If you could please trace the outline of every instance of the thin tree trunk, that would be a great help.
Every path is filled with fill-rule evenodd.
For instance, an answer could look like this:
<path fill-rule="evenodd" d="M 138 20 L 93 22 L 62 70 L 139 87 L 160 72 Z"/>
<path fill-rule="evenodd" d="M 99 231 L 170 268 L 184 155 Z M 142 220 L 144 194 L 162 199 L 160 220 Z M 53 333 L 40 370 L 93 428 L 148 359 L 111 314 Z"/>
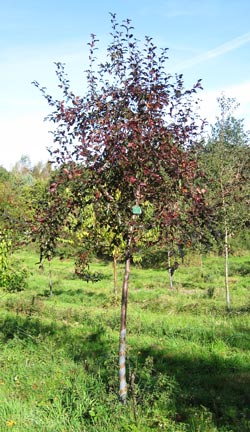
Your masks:
<path fill-rule="evenodd" d="M 126 335 L 127 313 L 128 293 L 131 262 L 131 250 L 133 234 L 133 222 L 137 214 L 133 213 L 132 218 L 132 222 L 127 242 L 127 246 L 125 262 L 125 270 L 122 291 L 121 309 L 120 326 L 120 334 L 119 357 L 119 396 L 121 403 L 126 404 L 127 398 L 128 389 L 126 377 Z M 138 206 L 140 197 L 140 188 L 139 186 L 135 194 L 136 202 L 136 206 Z"/>
<path fill-rule="evenodd" d="M 170 289 L 173 289 L 173 276 L 171 264 L 171 253 L 168 249 L 168 264 L 169 280 L 169 285 Z"/>
<path fill-rule="evenodd" d="M 131 391 L 132 395 L 133 409 L 134 419 L 137 426 L 137 413 L 136 404 L 135 387 L 135 375 L 136 374 L 132 373 L 131 380 Z"/>
<path fill-rule="evenodd" d="M 131 263 L 130 248 L 130 244 L 131 240 L 129 240 L 128 248 L 126 256 L 125 267 L 125 271 L 123 284 L 122 291 L 121 312 L 120 331 L 120 336 L 119 359 L 119 376 L 120 388 L 119 393 L 120 401 L 124 404 L 126 404 L 127 396 L 127 392 L 126 369 L 126 331 L 127 311 L 128 289 L 129 285 L 130 267 Z"/>
<path fill-rule="evenodd" d="M 52 276 L 51 262 L 49 260 L 49 291 L 50 289 L 49 293 L 50 297 L 52 296 L 53 292 Z"/>
<path fill-rule="evenodd" d="M 117 299 L 117 292 L 118 294 L 117 287 L 117 258 L 114 254 L 113 259 L 113 275 L 114 287 L 114 291 L 115 299 Z"/>
<path fill-rule="evenodd" d="M 225 245 L 224 245 L 225 265 L 225 282 L 226 302 L 226 307 L 229 312 L 231 306 L 230 301 L 229 279 L 229 273 L 228 269 L 229 261 L 229 250 L 228 231 L 227 216 L 226 207 L 225 196 L 223 187 L 222 180 L 221 181 L 222 200 L 224 215 L 224 220 L 225 234 L 224 239 Z"/>
<path fill-rule="evenodd" d="M 226 298 L 226 302 L 227 310 L 230 310 L 230 299 L 229 282 L 229 272 L 228 268 L 229 258 L 229 252 L 228 235 L 228 231 L 226 225 L 225 228 L 225 280 Z"/>
<path fill-rule="evenodd" d="M 201 276 L 203 279 L 203 257 L 201 253 L 200 255 L 200 270 Z"/>

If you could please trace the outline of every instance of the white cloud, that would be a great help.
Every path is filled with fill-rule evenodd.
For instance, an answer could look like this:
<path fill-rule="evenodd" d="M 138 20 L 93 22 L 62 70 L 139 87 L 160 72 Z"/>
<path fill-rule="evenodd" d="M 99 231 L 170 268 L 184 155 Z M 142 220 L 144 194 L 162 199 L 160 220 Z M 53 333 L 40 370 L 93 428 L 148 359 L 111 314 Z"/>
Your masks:
<path fill-rule="evenodd" d="M 47 57 L 45 52 L 30 52 L 20 53 L 18 57 L 12 56 L 1 63 L 0 75 L 2 104 L 0 108 L 1 153 L 0 158 L 0 164 L 9 169 L 24 155 L 28 155 L 33 165 L 40 160 L 45 161 L 49 158 L 49 154 L 46 148 L 52 145 L 52 135 L 48 133 L 52 125 L 43 122 L 43 118 L 47 115 L 50 110 L 38 91 L 30 83 L 32 79 L 42 80 L 42 84 L 47 85 L 49 90 L 57 90 L 57 81 L 54 71 L 53 58 L 57 50 L 54 46 Z M 223 91 L 227 97 L 235 97 L 241 105 L 235 114 L 239 118 L 244 118 L 246 128 L 250 130 L 250 80 L 238 84 L 223 88 L 215 88 L 210 91 L 203 91 L 200 95 L 202 100 L 201 107 L 201 116 L 207 118 L 210 123 L 214 123 L 218 110 L 217 99 Z M 81 50 L 78 45 L 76 50 L 67 49 L 65 54 L 61 48 L 57 57 L 66 63 L 66 71 L 69 70 L 69 76 L 72 77 L 73 90 L 82 91 L 84 86 L 84 76 L 83 71 L 87 66 L 86 48 Z M 183 63 L 179 67 L 175 66 L 175 70 L 184 69 L 220 56 L 250 42 L 250 31 L 200 55 L 195 56 L 188 61 Z M 104 50 L 99 53 L 104 57 Z"/>
<path fill-rule="evenodd" d="M 202 101 L 200 105 L 201 109 L 201 115 L 207 118 L 207 119 L 212 125 L 215 121 L 217 116 L 219 115 L 217 98 L 221 95 L 222 91 L 226 97 L 235 98 L 240 105 L 235 113 L 235 117 L 244 119 L 244 124 L 246 129 L 250 129 L 250 80 L 242 83 L 226 87 L 222 89 L 215 89 L 210 91 L 206 91 L 202 92 L 201 97 Z"/>
<path fill-rule="evenodd" d="M 46 162 L 49 158 L 49 154 L 47 150 L 53 143 L 53 137 L 49 132 L 52 128 L 52 124 L 42 121 L 47 112 L 39 112 L 35 113 L 27 113 L 11 119 L 2 117 L 0 121 L 1 139 L 1 146 L 3 150 L 0 157 L 0 164 L 9 169 L 24 155 L 28 155 L 33 165 L 40 161 Z M 214 123 L 218 114 L 219 116 L 217 99 L 223 91 L 227 97 L 235 97 L 240 104 L 240 106 L 235 113 L 236 118 L 244 118 L 245 129 L 250 129 L 250 81 L 221 89 L 216 89 L 209 91 L 205 91 L 201 93 L 200 113 L 202 117 L 206 117 L 210 124 Z"/>
<path fill-rule="evenodd" d="M 43 122 L 43 114 L 34 114 L 29 114 L 21 115 L 12 119 L 5 119 L 1 118 L 0 124 L 1 136 L 1 146 L 3 150 L 0 157 L 0 165 L 1 165 L 10 170 L 16 162 L 20 160 L 21 156 L 26 155 L 30 157 L 32 164 L 34 164 L 40 161 L 46 162 L 49 158 L 49 154 L 46 148 L 52 144 L 52 135 L 49 134 L 50 126 L 48 123 Z"/>

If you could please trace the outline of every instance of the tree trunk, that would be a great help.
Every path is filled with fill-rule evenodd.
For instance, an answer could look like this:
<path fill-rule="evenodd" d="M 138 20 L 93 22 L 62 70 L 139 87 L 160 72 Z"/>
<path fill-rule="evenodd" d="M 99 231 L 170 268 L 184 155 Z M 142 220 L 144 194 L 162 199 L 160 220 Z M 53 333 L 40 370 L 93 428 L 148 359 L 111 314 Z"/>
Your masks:
<path fill-rule="evenodd" d="M 225 234 L 224 238 L 225 246 L 224 244 L 225 264 L 225 282 L 226 302 L 226 307 L 229 312 L 230 309 L 230 300 L 229 281 L 228 274 L 229 274 L 228 270 L 229 254 L 229 249 L 228 232 L 227 213 L 224 190 L 222 180 L 221 180 L 222 202 L 224 214 L 224 220 Z"/>
<path fill-rule="evenodd" d="M 169 285 L 170 289 L 173 289 L 173 276 L 171 264 L 171 253 L 168 249 L 168 264 L 169 280 Z"/>
<path fill-rule="evenodd" d="M 113 259 L 113 277 L 114 287 L 114 291 L 115 299 L 117 299 L 117 292 L 118 294 L 117 287 L 117 258 L 114 254 Z"/>
<path fill-rule="evenodd" d="M 203 272 L 203 257 L 201 253 L 200 255 L 200 272 L 202 279 L 204 275 Z"/>
<path fill-rule="evenodd" d="M 49 296 L 51 297 L 53 293 L 53 289 L 52 276 L 51 262 L 49 260 Z"/>
<path fill-rule="evenodd" d="M 119 358 L 119 398 L 122 404 L 126 404 L 128 391 L 127 387 L 126 374 L 126 333 L 127 313 L 128 291 L 129 285 L 129 281 L 131 262 L 131 250 L 133 234 L 133 222 L 137 214 L 133 213 L 132 218 L 132 223 L 130 227 L 130 231 L 128 236 L 126 252 L 125 265 L 125 270 L 122 291 L 121 309 L 120 326 L 120 335 Z M 139 186 L 135 194 L 136 202 L 136 206 L 139 206 L 140 190 Z"/>
<path fill-rule="evenodd" d="M 119 376 L 120 388 L 119 395 L 120 401 L 124 404 L 126 404 L 127 396 L 127 392 L 126 369 L 126 329 L 127 309 L 128 291 L 130 271 L 131 258 L 130 253 L 130 241 L 129 239 L 128 250 L 126 256 L 125 267 L 125 271 L 123 284 L 122 291 L 121 310 L 120 333 L 119 361 Z"/>
<path fill-rule="evenodd" d="M 228 235 L 228 231 L 226 225 L 225 228 L 225 281 L 226 299 L 226 305 L 228 312 L 230 309 L 230 299 L 229 282 L 229 272 L 228 268 L 229 256 L 229 252 Z"/>

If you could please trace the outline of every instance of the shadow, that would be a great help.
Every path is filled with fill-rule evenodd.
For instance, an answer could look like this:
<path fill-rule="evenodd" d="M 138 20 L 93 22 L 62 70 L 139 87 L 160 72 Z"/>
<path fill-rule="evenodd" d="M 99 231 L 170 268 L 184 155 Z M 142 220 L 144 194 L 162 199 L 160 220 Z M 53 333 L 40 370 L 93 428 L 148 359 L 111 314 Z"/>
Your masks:
<path fill-rule="evenodd" d="M 97 291 L 86 291 L 86 287 L 82 287 L 84 288 L 71 289 L 67 290 L 68 289 L 58 289 L 54 288 L 53 292 L 51 297 L 50 294 L 49 290 L 45 290 L 44 292 L 37 295 L 38 298 L 53 298 L 53 296 L 62 296 L 60 295 L 69 296 L 72 300 L 72 298 L 81 296 L 86 298 L 87 297 L 99 299 L 107 300 L 107 296 L 104 294 Z"/>
<path fill-rule="evenodd" d="M 189 423 L 194 413 L 200 412 L 202 407 L 212 413 L 214 425 L 221 430 L 235 432 L 249 432 L 250 416 L 250 365 L 246 366 L 246 362 L 240 361 L 238 357 L 226 358 L 221 355 L 212 353 L 206 357 L 190 354 L 185 356 L 174 354 L 159 345 L 153 345 L 145 348 L 138 343 L 135 352 L 130 348 L 128 363 L 128 374 L 136 369 L 136 403 L 144 409 L 153 409 L 154 405 L 168 416 L 170 402 L 174 407 L 172 411 L 176 423 Z M 107 394 L 117 392 L 117 378 L 118 374 L 117 361 L 118 356 L 116 342 L 112 341 L 109 334 L 101 323 L 86 326 L 85 330 L 56 322 L 44 323 L 39 318 L 18 316 L 0 317 L 0 334 L 3 344 L 15 338 L 21 339 L 23 343 L 46 346 L 48 341 L 53 341 L 53 356 L 60 355 L 60 349 L 72 360 L 81 364 L 87 373 L 100 377 L 102 382 L 106 389 Z M 189 430 L 213 430 L 211 429 L 193 429 Z"/>
<path fill-rule="evenodd" d="M 90 332 L 86 331 L 83 332 L 82 328 L 77 328 L 64 324 L 57 324 L 55 321 L 45 325 L 39 318 L 18 316 L 17 316 L 0 319 L 0 336 L 3 343 L 6 343 L 10 340 L 17 338 L 28 344 L 40 345 L 51 339 L 55 345 L 55 349 L 62 349 L 66 352 L 67 356 L 77 362 L 81 362 L 85 363 L 91 361 L 94 365 L 93 360 L 98 358 L 98 363 L 102 358 L 106 358 L 109 350 L 105 339 L 106 335 L 106 331 L 100 323 L 93 326 Z"/>
<path fill-rule="evenodd" d="M 194 288 L 195 284 L 196 283 L 183 281 L 182 283 L 181 281 L 181 286 L 184 288 Z"/>
<path fill-rule="evenodd" d="M 4 319 L 0 321 L 0 330 L 2 339 L 5 343 L 9 340 L 13 339 L 16 337 L 23 340 L 26 339 L 36 343 L 39 341 L 35 339 L 41 336 L 45 337 L 54 335 L 57 330 L 57 327 L 54 323 L 50 324 L 42 324 L 39 319 L 35 319 L 28 317 L 25 318 L 18 315 L 14 317 L 9 317 Z"/>
<path fill-rule="evenodd" d="M 232 265 L 232 271 L 233 271 L 241 276 L 249 276 L 250 274 L 250 262 L 243 262 L 245 263 L 237 264 Z"/>
<path fill-rule="evenodd" d="M 244 305 L 239 307 L 233 307 L 233 309 L 229 312 L 228 313 L 228 314 L 233 316 L 234 315 L 245 314 L 249 314 L 250 312 L 250 304 L 246 304 L 248 305 Z"/>
<path fill-rule="evenodd" d="M 133 365 L 139 370 L 147 369 L 147 360 L 152 358 L 153 366 L 151 370 L 151 391 L 160 393 L 161 389 L 162 376 L 169 377 L 170 381 L 176 384 L 175 390 L 172 395 L 175 399 L 175 403 L 178 413 L 175 419 L 178 422 L 186 422 L 189 417 L 190 420 L 190 412 L 204 408 L 212 413 L 214 424 L 218 427 L 231 427 L 228 429 L 222 429 L 234 432 L 249 432 L 250 418 L 250 365 L 247 367 L 236 362 L 234 358 L 226 359 L 214 354 L 210 358 L 194 357 L 186 357 L 175 355 L 156 345 L 146 349 L 141 347 L 137 365 Z M 145 389 L 146 385 L 140 376 L 140 386 Z M 148 384 L 148 373 L 145 380 Z"/>
<path fill-rule="evenodd" d="M 104 274 L 99 272 L 95 272 L 91 271 L 93 272 L 86 272 L 82 274 L 84 275 L 78 275 L 74 273 L 71 274 L 66 277 L 65 279 L 70 280 L 82 280 L 82 282 L 91 283 L 95 283 L 99 282 L 103 280 L 111 280 L 112 278 L 112 276 L 107 274 Z"/>

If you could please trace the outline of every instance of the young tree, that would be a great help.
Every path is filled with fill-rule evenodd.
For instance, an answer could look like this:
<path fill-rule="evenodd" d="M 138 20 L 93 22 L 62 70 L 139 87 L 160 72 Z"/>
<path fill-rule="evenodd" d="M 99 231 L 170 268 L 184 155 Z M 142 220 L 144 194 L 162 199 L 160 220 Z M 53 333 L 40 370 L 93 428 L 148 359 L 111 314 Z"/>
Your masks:
<path fill-rule="evenodd" d="M 229 284 L 229 249 L 230 237 L 241 230 L 248 219 L 249 192 L 249 169 L 250 165 L 249 140 L 249 133 L 244 131 L 243 120 L 234 118 L 234 113 L 238 105 L 236 99 L 232 98 L 226 98 L 223 93 L 218 99 L 220 111 L 220 115 L 212 129 L 212 133 L 204 152 L 203 159 L 205 168 L 212 181 L 209 190 L 210 201 L 215 211 L 215 230 L 218 234 L 223 233 L 225 264 L 225 281 L 226 303 L 227 308 L 229 311 L 231 306 Z M 217 234 L 217 241 L 220 240 Z"/>
<path fill-rule="evenodd" d="M 90 43 L 90 66 L 87 72 L 87 90 L 84 96 L 77 96 L 72 92 L 62 64 L 58 62 L 56 71 L 63 94 L 63 100 L 54 100 L 43 87 L 36 83 L 49 103 L 55 110 L 47 117 L 57 125 L 54 133 L 55 149 L 51 151 L 52 160 L 64 168 L 67 178 L 76 182 L 74 202 L 81 206 L 82 199 L 87 193 L 92 201 L 96 219 L 100 222 L 105 209 L 106 213 L 105 228 L 108 224 L 117 237 L 121 236 L 126 246 L 124 279 L 122 288 L 119 355 L 120 399 L 125 404 L 127 397 L 126 366 L 126 336 L 128 289 L 132 255 L 144 231 L 159 226 L 159 239 L 171 237 L 175 226 L 187 224 L 200 216 L 204 209 L 204 191 L 199 188 L 199 179 L 201 175 L 196 159 L 196 148 L 203 122 L 199 120 L 193 106 L 197 104 L 196 93 L 201 87 L 200 79 L 189 91 L 185 89 L 182 75 L 171 76 L 166 72 L 167 50 L 158 50 L 150 37 L 146 37 L 143 46 L 135 37 L 129 19 L 118 24 L 115 14 L 111 14 L 111 42 L 107 49 L 107 62 L 96 65 L 96 38 L 93 34 Z M 149 219 L 146 209 L 149 202 L 153 205 Z M 87 171 L 88 176 L 81 175 Z"/>

